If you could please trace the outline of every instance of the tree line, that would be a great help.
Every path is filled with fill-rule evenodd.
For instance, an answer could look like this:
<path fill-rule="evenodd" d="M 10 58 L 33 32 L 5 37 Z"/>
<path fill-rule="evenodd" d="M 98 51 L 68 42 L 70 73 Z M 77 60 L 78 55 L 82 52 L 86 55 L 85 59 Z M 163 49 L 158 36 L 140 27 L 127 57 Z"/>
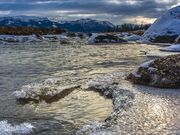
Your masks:
<path fill-rule="evenodd" d="M 121 24 L 123 25 L 118 25 L 113 29 L 107 31 L 110 32 L 124 32 L 133 31 L 142 30 L 146 30 L 152 25 L 150 24 Z"/>
<path fill-rule="evenodd" d="M 66 30 L 57 28 L 53 28 L 49 29 L 45 28 L 47 29 L 41 28 L 25 27 L 0 27 L 0 34 L 11 35 L 30 35 L 37 34 L 41 35 L 54 34 L 60 34 L 64 32 L 66 32 Z"/>

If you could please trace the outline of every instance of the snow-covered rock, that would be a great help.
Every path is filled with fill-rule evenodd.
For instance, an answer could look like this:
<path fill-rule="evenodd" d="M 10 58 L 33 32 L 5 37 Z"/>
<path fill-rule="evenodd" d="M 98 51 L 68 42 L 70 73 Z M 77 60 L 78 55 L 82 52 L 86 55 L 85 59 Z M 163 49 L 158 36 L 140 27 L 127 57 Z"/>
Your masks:
<path fill-rule="evenodd" d="M 142 39 L 142 37 L 138 35 L 132 34 L 134 35 L 126 36 L 125 35 L 125 40 L 130 41 L 137 41 Z"/>
<path fill-rule="evenodd" d="M 0 135 L 15 135 L 13 134 L 20 135 L 26 135 L 32 133 L 30 132 L 34 132 L 33 131 L 34 126 L 33 126 L 29 123 L 23 123 L 19 125 L 12 125 L 10 124 L 6 121 L 0 121 Z"/>
<path fill-rule="evenodd" d="M 63 85 L 60 83 L 62 80 L 62 78 L 50 78 L 52 79 L 48 79 L 41 83 L 34 83 L 27 85 L 23 86 L 22 89 L 14 92 L 15 97 L 19 100 L 34 101 L 38 101 L 38 102 L 43 100 L 47 102 L 52 102 L 64 97 L 70 93 L 75 89 L 81 87 L 78 85 Z"/>
<path fill-rule="evenodd" d="M 147 62 L 146 62 L 139 67 L 139 68 L 128 76 L 127 79 L 134 83 L 139 84 L 147 85 L 155 87 L 166 88 L 180 88 L 180 54 L 178 54 L 176 55 L 168 56 Z"/>
<path fill-rule="evenodd" d="M 89 38 L 88 42 L 89 44 L 104 43 L 125 43 L 128 42 L 124 39 L 115 35 L 109 34 L 94 34 Z"/>
<path fill-rule="evenodd" d="M 155 21 L 153 25 L 143 34 L 144 39 L 156 42 L 174 42 L 176 38 L 180 35 L 180 6 L 178 6 L 176 7 L 171 9 L 165 13 L 159 18 Z"/>
<path fill-rule="evenodd" d="M 0 43 L 3 44 L 7 43 L 9 44 L 13 43 L 11 44 L 18 43 L 25 43 L 40 42 L 57 42 L 69 44 L 72 41 L 77 42 L 75 41 L 79 41 L 80 37 L 77 36 L 73 38 L 69 37 L 68 37 L 63 33 L 64 34 L 54 35 L 0 35 Z"/>
<path fill-rule="evenodd" d="M 11 43 L 18 42 L 24 43 L 25 42 L 39 42 L 43 40 L 39 38 L 35 35 L 23 36 L 9 35 L 0 35 L 0 41 Z"/>
<path fill-rule="evenodd" d="M 180 44 L 175 44 L 168 47 L 166 47 L 162 49 L 159 50 L 163 51 L 176 52 L 180 52 Z"/>

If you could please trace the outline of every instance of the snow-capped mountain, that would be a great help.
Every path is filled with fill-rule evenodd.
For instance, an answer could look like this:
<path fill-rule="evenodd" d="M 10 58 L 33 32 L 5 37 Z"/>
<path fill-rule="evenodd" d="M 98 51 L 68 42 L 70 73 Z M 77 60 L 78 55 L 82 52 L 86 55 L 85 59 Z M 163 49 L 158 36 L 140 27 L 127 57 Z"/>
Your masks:
<path fill-rule="evenodd" d="M 20 26 L 27 27 L 44 28 L 58 28 L 65 29 L 72 32 L 102 32 L 110 30 L 112 30 L 116 27 L 111 23 L 106 21 L 100 21 L 89 19 L 84 19 L 73 21 L 60 21 L 55 19 L 43 17 L 25 16 L 16 16 L 14 17 L 0 17 L 0 26 L 9 27 L 22 27 Z"/>
<path fill-rule="evenodd" d="M 113 30 L 115 27 L 113 24 L 107 21 L 100 21 L 94 20 L 87 18 L 89 19 L 82 19 L 74 21 L 57 21 L 55 22 L 59 22 L 61 28 L 67 29 L 68 31 L 77 32 L 104 32 L 109 30 Z"/>
<path fill-rule="evenodd" d="M 13 17 L 0 17 L 0 26 L 9 27 L 28 27 L 43 28 L 57 28 L 59 25 L 59 23 L 53 22 L 48 19 L 49 18 L 43 17 L 27 16 L 17 16 Z"/>
<path fill-rule="evenodd" d="M 180 6 L 173 8 L 168 11 L 161 16 L 161 17 L 157 19 L 153 25 L 147 30 L 143 36 L 145 39 L 149 40 L 153 40 L 163 36 L 174 37 L 174 38 L 178 37 L 179 34 L 180 36 Z"/>

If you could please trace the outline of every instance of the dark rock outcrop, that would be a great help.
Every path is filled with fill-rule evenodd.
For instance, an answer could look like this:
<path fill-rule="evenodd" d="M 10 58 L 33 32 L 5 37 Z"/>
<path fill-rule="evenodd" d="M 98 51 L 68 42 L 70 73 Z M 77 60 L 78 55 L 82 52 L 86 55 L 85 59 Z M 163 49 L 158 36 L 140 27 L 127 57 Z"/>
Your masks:
<path fill-rule="evenodd" d="M 173 55 L 162 58 L 159 58 L 153 61 L 151 61 L 147 63 L 142 64 L 135 72 L 130 74 L 127 78 L 127 80 L 137 84 L 147 85 L 155 87 L 164 88 L 180 88 L 180 54 L 176 54 L 178 55 Z"/>
<path fill-rule="evenodd" d="M 175 43 L 178 36 L 179 35 L 168 36 L 170 35 L 165 35 L 163 36 L 159 36 L 154 39 L 151 40 L 152 42 L 157 43 Z"/>
<path fill-rule="evenodd" d="M 128 42 L 124 39 L 115 35 L 111 34 L 101 34 L 93 36 L 89 39 L 89 43 L 94 43 L 92 44 L 96 43 L 94 44 L 107 43 L 126 43 Z"/>

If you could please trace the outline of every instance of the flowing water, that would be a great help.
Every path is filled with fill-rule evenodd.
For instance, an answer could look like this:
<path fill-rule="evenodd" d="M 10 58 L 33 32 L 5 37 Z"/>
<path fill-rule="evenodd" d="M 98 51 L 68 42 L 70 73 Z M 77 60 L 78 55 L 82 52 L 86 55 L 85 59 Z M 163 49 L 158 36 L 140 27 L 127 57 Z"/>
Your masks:
<path fill-rule="evenodd" d="M 136 68 L 141 62 L 154 58 L 154 55 L 166 55 L 166 53 L 160 53 L 157 46 L 139 45 L 135 44 L 94 46 L 88 45 L 61 45 L 58 43 L 39 43 L 30 45 L 23 44 L 13 45 L 0 45 L 0 121 L 6 120 L 13 125 L 19 124 L 27 122 L 34 126 L 32 134 L 39 135 L 68 135 L 74 134 L 85 125 L 98 121 L 98 122 L 102 122 L 111 115 L 114 110 L 112 100 L 104 97 L 96 92 L 87 90 L 83 87 L 87 82 L 99 75 L 103 75 L 114 72 L 122 73 L 122 77 Z M 180 109 L 179 106 L 180 101 L 179 100 L 180 95 L 178 90 L 166 90 L 152 89 L 141 86 L 134 86 L 129 83 L 119 80 L 121 86 L 132 90 L 135 95 L 135 99 L 133 101 L 133 105 L 125 114 L 118 118 L 117 126 L 112 129 L 111 133 L 105 130 L 106 134 L 113 134 L 113 132 L 125 134 L 143 134 L 147 133 L 152 134 L 179 134 L 180 123 L 179 118 Z M 34 82 L 39 83 L 50 78 L 63 78 L 62 84 L 69 85 L 75 84 L 81 86 L 80 88 L 76 88 L 69 94 L 63 98 L 51 103 L 40 102 L 40 103 L 29 102 L 28 104 L 23 104 L 17 102 L 13 93 L 16 90 L 20 90 L 23 85 L 27 85 Z M 103 132 L 94 130 L 91 134 L 100 134 Z"/>

